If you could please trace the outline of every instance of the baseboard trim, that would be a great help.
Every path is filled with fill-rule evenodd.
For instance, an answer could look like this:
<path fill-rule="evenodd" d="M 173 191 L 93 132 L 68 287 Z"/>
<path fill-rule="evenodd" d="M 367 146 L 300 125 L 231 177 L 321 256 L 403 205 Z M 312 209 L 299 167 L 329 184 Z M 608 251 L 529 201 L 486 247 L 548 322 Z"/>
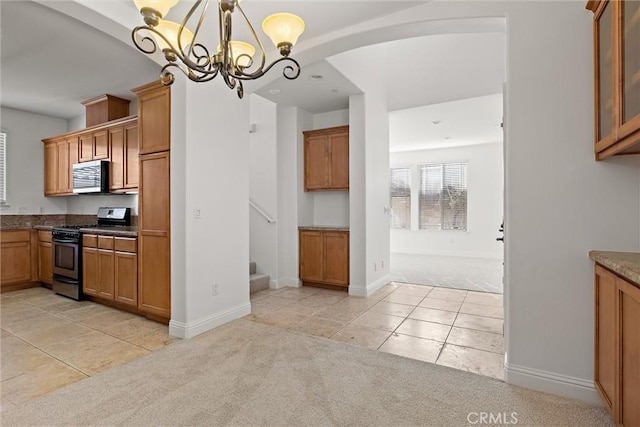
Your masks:
<path fill-rule="evenodd" d="M 369 284 L 365 287 L 358 287 L 354 285 L 349 285 L 349 295 L 355 296 L 366 297 L 371 295 L 390 281 L 390 273 L 381 278 Z"/>
<path fill-rule="evenodd" d="M 251 303 L 246 303 L 234 307 L 224 312 L 215 314 L 193 322 L 185 323 L 173 320 L 169 321 L 169 334 L 184 339 L 191 338 L 217 327 L 236 319 L 240 318 L 251 313 Z"/>
<path fill-rule="evenodd" d="M 502 260 L 503 256 L 502 253 L 495 253 L 459 251 L 435 250 L 427 250 L 415 248 L 399 248 L 391 251 L 392 253 L 414 255 L 439 256 L 455 257 L 488 259 L 497 260 Z"/>
<path fill-rule="evenodd" d="M 526 388 L 566 397 L 602 406 L 602 402 L 598 394 L 593 381 L 584 379 L 526 367 L 523 366 L 505 363 L 505 381 L 510 384 Z"/>
<path fill-rule="evenodd" d="M 276 279 L 270 280 L 270 288 L 273 289 L 278 289 L 286 287 L 292 287 L 296 288 L 301 286 L 300 281 L 299 279 L 295 278 L 283 278 L 281 279 Z"/>

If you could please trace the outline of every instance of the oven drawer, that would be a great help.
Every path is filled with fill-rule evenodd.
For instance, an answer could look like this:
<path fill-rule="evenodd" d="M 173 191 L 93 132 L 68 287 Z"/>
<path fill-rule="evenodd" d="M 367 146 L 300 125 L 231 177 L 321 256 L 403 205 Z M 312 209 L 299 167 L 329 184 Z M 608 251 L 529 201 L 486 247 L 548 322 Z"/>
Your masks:
<path fill-rule="evenodd" d="M 97 248 L 98 245 L 97 240 L 98 235 L 92 235 L 86 234 L 82 236 L 83 242 L 83 247 Z"/>

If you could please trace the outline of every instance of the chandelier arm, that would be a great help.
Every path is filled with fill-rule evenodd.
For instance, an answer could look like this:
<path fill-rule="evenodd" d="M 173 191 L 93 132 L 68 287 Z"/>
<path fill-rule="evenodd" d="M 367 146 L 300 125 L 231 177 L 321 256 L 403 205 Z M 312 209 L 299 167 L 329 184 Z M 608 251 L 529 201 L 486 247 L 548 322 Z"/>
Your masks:
<path fill-rule="evenodd" d="M 266 56 L 264 48 L 261 41 L 239 3 L 236 6 L 241 13 L 251 32 L 259 48 L 261 56 L 261 62 L 259 67 L 256 71 L 262 71 L 266 63 Z M 251 62 L 249 66 L 253 65 L 253 60 L 249 55 L 245 55 L 251 58 Z"/>
<path fill-rule="evenodd" d="M 161 70 L 161 80 L 164 85 L 171 85 L 175 79 L 174 75 L 169 69 L 170 67 L 174 67 L 178 69 L 188 78 L 193 81 L 198 82 L 206 82 L 212 80 L 217 76 L 218 72 L 217 70 L 214 72 L 206 74 L 199 74 L 194 72 L 193 70 L 183 66 L 178 63 L 173 62 L 165 65 Z"/>
<path fill-rule="evenodd" d="M 300 74 L 301 68 L 299 64 L 295 59 L 288 57 L 283 57 L 276 60 L 269 65 L 266 69 L 262 70 L 259 69 L 252 73 L 245 73 L 241 70 L 238 70 L 231 75 L 235 78 L 239 80 L 251 80 L 259 78 L 266 74 L 266 73 L 278 63 L 286 61 L 289 61 L 293 64 L 286 65 L 283 69 L 283 76 L 289 80 L 293 80 L 297 78 Z"/>
<path fill-rule="evenodd" d="M 151 29 L 147 26 L 138 26 L 133 29 L 132 34 L 132 40 L 135 46 L 145 54 L 154 54 L 157 50 L 157 45 L 156 41 L 151 36 L 145 35 L 140 34 L 140 42 L 136 37 L 138 32 Z M 150 44 L 151 48 L 148 49 L 143 46 L 143 44 Z M 155 33 L 159 34 L 156 30 Z"/>
<path fill-rule="evenodd" d="M 194 47 L 199 32 L 208 8 L 209 4 L 209 0 L 205 0 L 205 4 L 199 18 L 194 32 L 193 33 L 193 40 L 189 47 L 189 51 L 184 55 L 188 57 L 193 54 Z M 196 0 L 196 1 L 189 11 L 185 16 L 181 23 L 178 33 L 178 42 L 180 50 L 183 51 L 182 42 L 182 32 L 185 27 L 187 23 L 198 8 L 203 0 Z M 208 53 L 208 50 L 205 48 L 204 50 Z M 210 61 L 210 58 L 207 59 Z"/>

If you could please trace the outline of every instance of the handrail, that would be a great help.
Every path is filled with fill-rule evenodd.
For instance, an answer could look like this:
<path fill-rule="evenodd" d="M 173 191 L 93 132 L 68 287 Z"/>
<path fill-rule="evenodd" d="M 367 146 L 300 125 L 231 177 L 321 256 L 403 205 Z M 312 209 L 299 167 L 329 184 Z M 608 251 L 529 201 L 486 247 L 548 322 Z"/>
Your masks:
<path fill-rule="evenodd" d="M 274 223 L 277 221 L 271 217 L 262 209 L 257 205 L 250 198 L 249 200 L 249 205 L 252 207 L 267 220 L 268 223 Z"/>

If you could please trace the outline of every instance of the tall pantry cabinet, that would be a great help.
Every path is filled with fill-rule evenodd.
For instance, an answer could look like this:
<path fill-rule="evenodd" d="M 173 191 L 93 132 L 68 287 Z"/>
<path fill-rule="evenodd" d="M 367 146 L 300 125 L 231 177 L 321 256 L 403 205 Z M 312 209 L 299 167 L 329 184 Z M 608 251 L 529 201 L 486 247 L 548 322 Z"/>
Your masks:
<path fill-rule="evenodd" d="M 170 88 L 157 81 L 132 90 L 138 97 L 138 102 L 140 170 L 139 195 L 138 261 L 139 281 L 138 308 L 146 313 L 168 320 L 171 316 L 171 276 L 170 235 L 170 129 L 171 111 Z"/>

